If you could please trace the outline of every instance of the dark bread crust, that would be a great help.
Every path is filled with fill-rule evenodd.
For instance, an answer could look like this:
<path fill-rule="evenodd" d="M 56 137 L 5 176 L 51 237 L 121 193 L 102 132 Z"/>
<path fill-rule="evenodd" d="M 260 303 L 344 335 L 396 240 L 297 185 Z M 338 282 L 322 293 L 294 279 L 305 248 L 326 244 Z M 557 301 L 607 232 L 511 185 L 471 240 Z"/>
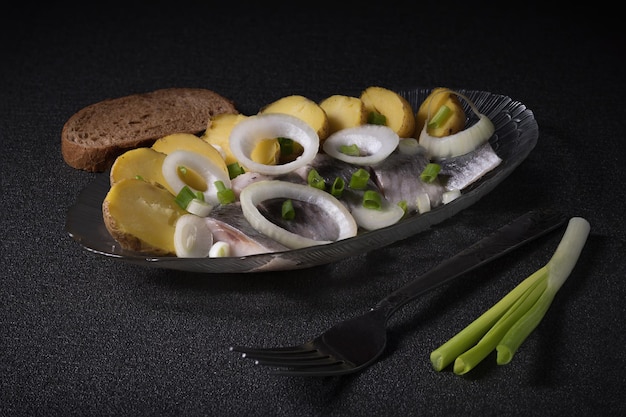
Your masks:
<path fill-rule="evenodd" d="M 93 172 L 101 172 L 111 167 L 117 157 L 126 151 L 137 147 L 150 146 L 159 138 L 174 133 L 187 133 L 198 134 L 205 130 L 211 117 L 223 113 L 239 113 L 232 101 L 208 89 L 194 88 L 166 88 L 147 93 L 137 94 L 102 101 L 83 108 L 69 118 L 62 129 L 61 138 L 61 149 L 63 158 L 67 164 L 75 168 Z"/>

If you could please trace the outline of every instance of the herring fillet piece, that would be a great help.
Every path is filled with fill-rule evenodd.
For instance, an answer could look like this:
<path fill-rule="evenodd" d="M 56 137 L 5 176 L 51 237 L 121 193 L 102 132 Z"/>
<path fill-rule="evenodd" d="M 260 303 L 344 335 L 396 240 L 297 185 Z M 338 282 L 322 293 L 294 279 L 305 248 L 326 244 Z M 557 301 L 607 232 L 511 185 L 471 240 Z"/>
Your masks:
<path fill-rule="evenodd" d="M 447 178 L 445 185 L 446 190 L 462 190 L 477 181 L 489 172 L 496 168 L 502 161 L 493 149 L 489 142 L 487 142 L 468 154 L 462 155 L 454 158 L 450 158 L 440 161 L 441 168 L 440 175 Z"/>
<path fill-rule="evenodd" d="M 217 207 L 211 212 L 210 217 L 205 218 L 208 227 L 213 234 L 214 240 L 227 242 L 230 246 L 232 257 L 236 257 L 267 253 L 286 251 L 290 249 L 278 242 L 261 233 L 252 227 L 246 219 L 239 203 L 230 203 L 232 204 L 221 205 Z"/>
<path fill-rule="evenodd" d="M 404 154 L 397 150 L 380 163 L 371 168 L 374 177 L 385 198 L 393 203 L 398 203 L 401 201 L 405 201 L 407 205 L 407 210 L 411 211 L 417 209 L 417 200 L 418 196 L 424 193 L 428 195 L 431 207 L 436 207 L 442 203 L 442 197 L 445 190 L 438 177 L 432 183 L 426 183 L 420 180 L 420 175 L 426 166 L 430 161 L 426 154 L 421 153 L 413 154 Z"/>

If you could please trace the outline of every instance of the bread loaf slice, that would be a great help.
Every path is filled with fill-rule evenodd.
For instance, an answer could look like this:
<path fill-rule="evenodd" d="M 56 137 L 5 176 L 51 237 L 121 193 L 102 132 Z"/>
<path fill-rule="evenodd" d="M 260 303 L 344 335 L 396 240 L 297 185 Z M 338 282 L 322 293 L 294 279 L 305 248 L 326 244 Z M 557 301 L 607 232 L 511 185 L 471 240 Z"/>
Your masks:
<path fill-rule="evenodd" d="M 83 108 L 69 118 L 63 127 L 61 135 L 61 147 L 63 159 L 72 167 L 92 172 L 101 172 L 111 167 L 116 158 L 127 150 L 144 146 L 151 146 L 153 142 L 161 137 L 174 133 L 189 133 L 198 134 L 205 130 L 211 117 L 217 114 L 226 113 L 239 113 L 232 101 L 211 90 L 198 88 L 168 88 L 145 93 L 137 94 L 101 101 Z"/>

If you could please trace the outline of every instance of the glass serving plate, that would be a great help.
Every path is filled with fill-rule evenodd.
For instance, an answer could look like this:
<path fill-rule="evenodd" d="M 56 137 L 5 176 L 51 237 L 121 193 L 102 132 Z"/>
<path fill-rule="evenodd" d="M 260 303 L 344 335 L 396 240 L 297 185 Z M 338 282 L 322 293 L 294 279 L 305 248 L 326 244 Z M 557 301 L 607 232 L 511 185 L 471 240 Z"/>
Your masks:
<path fill-rule="evenodd" d="M 102 174 L 79 194 L 76 202 L 68 211 L 66 221 L 66 232 L 87 250 L 97 254 L 144 266 L 205 273 L 239 273 L 301 269 L 333 262 L 380 248 L 419 233 L 469 207 L 490 192 L 522 163 L 535 146 L 538 138 L 538 126 L 533 113 L 525 105 L 506 96 L 486 92 L 459 89 L 458 91 L 471 99 L 480 111 L 491 119 L 495 127 L 495 132 L 489 143 L 502 161 L 498 166 L 463 191 L 462 195 L 448 204 L 437 207 L 426 213 L 413 215 L 394 225 L 381 229 L 362 233 L 354 237 L 328 244 L 282 252 L 223 258 L 193 258 L 157 257 L 125 250 L 111 237 L 104 225 L 101 206 L 109 188 L 109 173 Z M 416 110 L 430 92 L 432 88 L 419 88 L 400 92 Z M 468 115 L 472 113 L 462 99 Z"/>

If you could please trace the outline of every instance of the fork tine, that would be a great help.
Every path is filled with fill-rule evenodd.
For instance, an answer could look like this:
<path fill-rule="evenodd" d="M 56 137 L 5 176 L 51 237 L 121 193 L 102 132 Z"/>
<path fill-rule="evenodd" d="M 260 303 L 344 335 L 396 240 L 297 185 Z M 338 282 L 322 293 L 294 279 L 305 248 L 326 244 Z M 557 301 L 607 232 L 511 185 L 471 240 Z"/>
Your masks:
<path fill-rule="evenodd" d="M 284 357 L 276 357 L 262 358 L 258 357 L 254 358 L 256 364 L 261 365 L 268 366 L 291 367 L 309 367 L 313 366 L 318 367 L 332 365 L 339 363 L 336 359 L 327 355 L 323 355 L 320 353 L 317 357 L 313 356 L 305 357 L 292 357 L 288 356 Z"/>
<path fill-rule="evenodd" d="M 318 376 L 322 377 L 331 376 L 343 375 L 355 372 L 355 368 L 346 364 L 343 362 L 336 361 L 333 365 L 323 366 L 297 367 L 292 367 L 284 369 L 278 369 L 270 371 L 270 374 L 286 376 Z"/>
<path fill-rule="evenodd" d="M 305 356 L 313 354 L 317 351 L 311 344 L 305 342 L 305 344 L 287 347 L 265 348 L 256 348 L 241 346 L 231 346 L 229 350 L 241 353 L 243 357 L 252 358 L 256 356 L 261 356 L 265 357 L 270 356 L 283 356 L 287 355 L 294 356 L 300 355 Z"/>

